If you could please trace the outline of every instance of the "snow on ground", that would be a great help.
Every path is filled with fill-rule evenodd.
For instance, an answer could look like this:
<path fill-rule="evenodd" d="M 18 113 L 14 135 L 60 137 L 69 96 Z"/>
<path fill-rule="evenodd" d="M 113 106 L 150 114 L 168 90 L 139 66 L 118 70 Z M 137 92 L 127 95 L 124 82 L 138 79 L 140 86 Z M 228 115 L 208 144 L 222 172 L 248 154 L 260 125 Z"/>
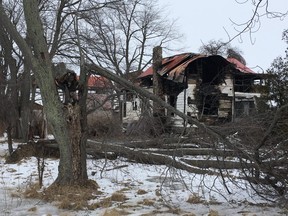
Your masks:
<path fill-rule="evenodd" d="M 108 215 L 124 215 L 123 211 L 128 215 L 184 215 L 188 216 L 193 215 L 239 215 L 252 216 L 265 215 L 269 216 L 278 215 L 285 215 L 284 210 L 276 207 L 272 207 L 266 202 L 253 193 L 248 184 L 244 181 L 239 181 L 227 184 L 231 194 L 228 194 L 223 185 L 223 180 L 219 177 L 204 175 L 197 175 L 173 169 L 166 166 L 161 166 L 131 163 L 122 158 L 113 161 L 97 160 L 88 159 L 87 164 L 88 174 L 90 179 L 94 180 L 98 183 L 103 194 L 99 195 L 98 200 L 91 200 L 91 203 L 96 202 L 118 191 L 124 193 L 128 199 L 121 202 L 116 202 L 109 208 L 99 208 L 95 210 L 71 211 L 60 209 L 55 205 L 39 200 L 23 198 L 19 192 L 37 182 L 38 175 L 37 168 L 37 160 L 33 157 L 24 159 L 20 162 L 16 164 L 5 164 L 5 155 L 7 155 L 7 143 L 3 142 L 0 146 L 0 209 L 2 209 L 1 216 L 27 216 L 25 215 L 38 216 L 43 215 L 50 216 L 54 215 L 65 216 Z M 58 159 L 45 159 L 44 187 L 49 186 L 57 176 Z M 191 202 L 186 201 L 190 198 Z"/>

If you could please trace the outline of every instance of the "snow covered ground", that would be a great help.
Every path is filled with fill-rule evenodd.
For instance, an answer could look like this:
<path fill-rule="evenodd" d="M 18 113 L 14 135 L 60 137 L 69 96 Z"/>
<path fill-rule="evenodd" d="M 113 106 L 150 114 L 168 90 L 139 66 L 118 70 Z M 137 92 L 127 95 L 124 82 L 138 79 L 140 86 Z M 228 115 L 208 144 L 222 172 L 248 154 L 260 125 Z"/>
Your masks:
<path fill-rule="evenodd" d="M 120 192 L 124 194 L 127 199 L 120 201 L 115 201 L 111 207 L 107 208 L 99 208 L 95 210 L 70 211 L 68 210 L 58 209 L 56 205 L 39 200 L 23 198 L 21 191 L 37 182 L 38 177 L 37 164 L 37 160 L 33 157 L 24 159 L 20 162 L 16 164 L 5 164 L 5 156 L 7 153 L 7 143 L 3 142 L 0 145 L 0 202 L 1 216 L 24 216 L 28 215 L 43 216 L 43 215 L 50 216 L 54 215 L 65 216 L 107 215 L 144 215 L 148 216 L 157 215 L 184 215 L 188 216 L 197 215 L 208 215 L 212 216 L 223 215 L 237 215 L 248 216 L 265 215 L 269 216 L 278 215 L 287 215 L 287 211 L 276 207 L 272 207 L 265 201 L 253 193 L 249 185 L 244 181 L 239 181 L 227 184 L 231 194 L 229 194 L 223 185 L 223 181 L 220 177 L 204 175 L 197 175 L 173 169 L 166 166 L 160 166 L 131 163 L 122 158 L 112 161 L 96 160 L 88 159 L 87 164 L 89 178 L 96 181 L 99 185 L 100 189 L 103 193 L 95 200 L 90 201 L 95 202 L 110 196 L 116 192 Z M 45 159 L 44 183 L 44 187 L 49 186 L 57 176 L 58 159 Z"/>

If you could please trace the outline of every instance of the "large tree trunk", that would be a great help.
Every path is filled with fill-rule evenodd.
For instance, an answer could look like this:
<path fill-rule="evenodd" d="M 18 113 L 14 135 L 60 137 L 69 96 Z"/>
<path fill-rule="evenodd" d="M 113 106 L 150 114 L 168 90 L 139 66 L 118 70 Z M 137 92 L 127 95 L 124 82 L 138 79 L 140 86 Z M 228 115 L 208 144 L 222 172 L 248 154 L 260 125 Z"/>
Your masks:
<path fill-rule="evenodd" d="M 19 103 L 20 107 L 20 118 L 19 131 L 21 131 L 21 138 L 26 142 L 28 141 L 29 125 L 31 114 L 32 105 L 33 105 L 30 101 L 30 94 L 32 89 L 31 86 L 31 77 L 30 75 L 31 67 L 27 61 L 24 61 L 24 68 L 23 79 L 22 79 L 20 88 L 21 94 Z M 32 97 L 32 102 L 34 102 L 34 97 L 33 99 Z M 32 96 L 33 97 L 33 94 L 31 94 Z"/>
<path fill-rule="evenodd" d="M 83 142 L 82 138 L 81 115 L 81 110 L 78 104 L 73 105 L 69 104 L 65 105 L 63 109 L 66 121 L 68 122 L 67 126 L 69 138 L 65 144 L 65 149 L 60 146 L 64 144 L 59 144 L 60 154 L 59 172 L 55 183 L 60 185 L 65 184 L 78 184 L 83 185 L 88 178 L 86 168 L 86 150 L 82 146 Z"/>
<path fill-rule="evenodd" d="M 86 152 L 81 151 L 81 144 L 83 143 L 81 139 L 81 131 L 82 133 L 80 118 L 81 115 L 80 108 L 77 104 L 73 105 L 70 104 L 63 106 L 59 99 L 58 93 L 54 82 L 50 57 L 44 37 L 43 31 L 38 11 L 37 0 L 33 0 L 29 1 L 24 1 L 24 11 L 27 24 L 28 34 L 32 41 L 37 59 L 42 65 L 36 65 L 42 67 L 42 71 L 37 68 L 34 69 L 36 80 L 40 88 L 44 106 L 44 110 L 47 115 L 48 122 L 50 123 L 56 139 L 59 144 L 60 152 L 59 173 L 55 183 L 60 185 L 71 184 L 82 184 L 88 179 L 87 175 L 86 164 L 82 159 L 86 159 Z"/>
<path fill-rule="evenodd" d="M 158 73 L 158 72 L 161 68 L 162 64 L 162 49 L 160 46 L 153 48 L 153 93 L 164 101 L 165 101 L 163 85 L 163 81 L 161 77 Z M 161 104 L 154 102 L 153 105 L 153 115 L 156 117 L 164 117 L 165 115 L 165 110 L 163 106 L 161 106 Z"/>
<path fill-rule="evenodd" d="M 8 81 L 8 91 L 6 91 L 6 97 L 8 98 L 9 104 L 9 108 L 8 119 L 9 129 L 13 138 L 19 138 L 19 132 L 17 129 L 17 123 L 19 118 L 18 107 L 18 95 L 17 78 L 17 74 L 18 70 L 16 65 L 16 61 L 14 57 L 13 56 L 13 44 L 11 38 L 9 38 L 5 31 L 4 27 L 0 27 L 0 41 L 1 45 L 4 50 L 4 55 L 5 63 L 7 66 L 7 72 L 9 67 L 9 69 L 10 74 L 6 74 Z M 10 79 L 8 78 L 10 75 Z"/>
<path fill-rule="evenodd" d="M 82 143 L 84 143 L 81 136 L 82 131 L 80 121 L 80 109 L 78 105 L 68 107 L 64 107 L 59 98 L 52 72 L 52 65 L 46 42 L 44 36 L 42 24 L 40 19 L 37 0 L 31 0 L 27 1 L 23 1 L 25 19 L 26 21 L 28 35 L 28 39 L 33 48 L 33 55 L 25 40 L 20 35 L 10 21 L 1 4 L 0 11 L 1 23 L 20 48 L 26 59 L 31 62 L 32 68 L 35 75 L 36 81 L 40 89 L 45 113 L 54 135 L 59 145 L 60 154 L 59 173 L 58 177 L 55 182 L 56 184 L 67 185 L 75 184 L 79 185 L 88 180 L 86 166 L 86 162 L 82 163 L 85 158 L 86 160 L 86 152 L 80 150 L 83 149 Z"/>

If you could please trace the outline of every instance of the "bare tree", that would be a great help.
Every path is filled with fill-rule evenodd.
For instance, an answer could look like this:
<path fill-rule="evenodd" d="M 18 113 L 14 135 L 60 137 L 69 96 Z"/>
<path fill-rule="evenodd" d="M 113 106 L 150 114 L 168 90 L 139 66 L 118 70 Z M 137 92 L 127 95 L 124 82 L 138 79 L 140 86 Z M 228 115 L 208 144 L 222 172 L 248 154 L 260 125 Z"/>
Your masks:
<path fill-rule="evenodd" d="M 277 3 L 270 0 L 235 0 L 237 3 L 242 4 L 251 4 L 254 8 L 250 18 L 249 18 L 245 21 L 241 23 L 238 23 L 230 19 L 237 33 L 233 36 L 229 36 L 231 35 L 226 31 L 229 38 L 228 43 L 239 37 L 240 37 L 241 40 L 241 36 L 244 32 L 249 34 L 251 43 L 255 42 L 253 38 L 253 33 L 257 32 L 261 27 L 261 20 L 265 17 L 269 19 L 277 18 L 275 19 L 283 20 L 288 14 L 288 9 L 284 8 L 283 9 L 282 11 L 273 11 L 271 8 L 271 4 L 279 4 L 277 1 Z"/>
<path fill-rule="evenodd" d="M 92 14 L 100 20 L 94 24 L 99 25 L 105 23 L 102 16 L 88 10 L 92 1 L 86 5 L 80 1 L 69 2 L 62 0 L 53 6 L 59 8 L 55 25 L 56 29 L 45 29 L 43 23 L 44 12 L 45 5 L 41 4 L 36 0 L 23 1 L 25 17 L 25 23 L 27 27 L 27 41 L 22 37 L 6 15 L 3 5 L 0 6 L 1 27 L 17 44 L 34 73 L 37 83 L 40 87 L 45 111 L 53 133 L 59 145 L 60 157 L 59 172 L 55 184 L 63 185 L 84 184 L 88 183 L 86 164 L 86 121 L 85 116 L 87 88 L 86 84 L 88 72 L 100 74 L 128 89 L 137 93 L 143 97 L 154 101 L 169 111 L 178 115 L 186 121 L 197 126 L 200 131 L 210 138 L 214 147 L 221 142 L 221 148 L 232 150 L 243 159 L 249 161 L 248 165 L 249 171 L 264 174 L 268 179 L 273 180 L 273 176 L 277 177 L 277 183 L 273 182 L 274 187 L 278 182 L 287 183 L 286 178 L 282 181 L 280 177 L 287 177 L 281 171 L 279 163 L 283 160 L 273 161 L 276 166 L 270 166 L 268 170 L 265 162 L 270 150 L 285 153 L 280 155 L 285 157 L 286 141 L 278 146 L 282 148 L 275 148 L 271 145 L 266 145 L 266 134 L 262 141 L 258 142 L 256 148 L 247 148 L 238 141 L 233 140 L 213 128 L 209 127 L 195 119 L 182 113 L 151 93 L 132 84 L 123 78 L 114 74 L 115 69 L 119 75 L 144 68 L 140 55 L 142 51 L 145 57 L 145 40 L 136 34 L 123 34 L 127 37 L 117 37 L 118 30 L 126 30 L 121 25 L 125 20 L 131 21 L 133 17 L 128 11 L 128 5 L 120 1 L 119 9 L 124 10 L 123 14 L 115 13 L 122 22 L 118 23 L 110 20 L 106 23 L 104 28 L 97 35 L 96 40 L 101 46 L 97 46 L 93 43 L 83 47 L 82 41 L 91 42 L 94 34 L 87 32 L 88 37 L 83 36 L 86 30 L 81 28 L 80 22 L 84 22 Z M 52 62 L 53 57 L 57 60 L 58 53 L 80 61 L 81 71 L 79 83 L 75 78 L 75 74 L 68 72 L 69 78 L 72 74 L 72 80 L 64 80 L 62 87 L 70 93 L 75 90 L 79 91 L 79 101 L 75 100 L 69 101 L 65 105 L 60 100 L 56 86 Z M 108 68 L 113 68 L 113 72 L 93 64 L 85 64 L 84 57 L 86 51 L 87 57 Z M 130 54 L 130 46 L 126 47 L 128 41 L 132 38 L 136 39 L 139 37 L 140 45 L 134 45 Z M 131 32 L 140 32 L 145 29 L 141 22 L 137 22 L 132 25 L 138 27 L 133 30 L 128 28 Z M 181 163 L 175 163 L 177 168 L 183 168 L 195 171 L 191 166 L 185 166 Z M 105 55 L 105 48 L 112 52 L 108 56 L 99 54 L 102 50 Z M 274 130 L 267 130 L 267 137 L 272 138 Z M 108 38 L 97 40 L 101 36 L 109 35 L 109 30 L 113 30 Z M 173 164 L 171 157 L 167 161 L 161 157 L 161 161 Z M 263 178 L 255 178 L 248 175 L 258 182 L 263 182 Z M 256 153 L 264 150 L 264 157 Z M 138 12 L 139 17 L 144 17 L 145 13 Z M 116 11 L 113 4 L 108 10 Z M 148 34 L 151 39 L 158 36 Z M 124 39 L 125 43 L 121 44 L 119 39 Z M 91 45 L 98 52 L 92 52 Z M 70 89 L 72 82 L 75 89 Z M 164 43 L 162 38 L 158 44 Z M 271 127 L 277 125 L 272 122 Z M 134 151 L 127 151 L 132 155 Z M 280 189 L 283 196 L 283 187 Z M 277 168 L 274 173 L 272 168 Z M 266 150 L 266 146 L 272 147 Z M 68 32 L 74 34 L 69 36 Z M 54 36 L 48 38 L 49 34 Z M 144 154 L 137 154 L 144 157 Z M 93 24 L 89 20 L 89 25 Z M 112 24 L 113 28 L 107 24 Z M 279 118 L 275 118 L 278 123 Z M 105 61 L 102 59 L 110 59 Z"/>
<path fill-rule="evenodd" d="M 57 184 L 83 184 L 87 181 L 86 160 L 85 143 L 81 138 L 82 132 L 80 118 L 81 117 L 80 108 L 79 103 L 64 105 L 60 101 L 54 80 L 52 68 L 52 64 L 46 41 L 44 35 L 43 27 L 39 12 L 38 1 L 23 1 L 25 19 L 27 27 L 27 33 L 30 44 L 28 44 L 15 28 L 7 16 L 2 4 L 0 8 L 1 24 L 8 34 L 17 44 L 27 60 L 31 64 L 37 83 L 41 90 L 41 94 L 45 111 L 54 135 L 60 147 L 60 154 L 59 175 L 55 182 Z M 31 43 L 32 49 L 29 47 Z"/>
<path fill-rule="evenodd" d="M 177 33 L 174 23 L 163 17 L 160 9 L 156 8 L 156 0 L 124 0 L 110 7 L 106 7 L 96 11 L 91 11 L 82 15 L 86 22 L 89 24 L 87 29 L 83 29 L 83 38 L 87 46 L 85 48 L 90 58 L 95 62 L 103 67 L 108 68 L 120 75 L 126 74 L 135 71 L 142 71 L 151 61 L 152 55 L 151 55 L 153 47 L 160 45 L 164 47 L 169 43 L 177 41 L 182 36 Z"/>
<path fill-rule="evenodd" d="M 12 138 L 25 138 L 27 134 L 27 130 L 23 132 L 21 125 L 25 124 L 28 129 L 28 121 L 29 111 L 27 115 L 23 115 L 22 111 L 30 106 L 26 103 L 29 101 L 29 97 L 25 97 L 25 90 L 22 86 L 25 85 L 29 87 L 29 81 L 24 80 L 25 74 L 21 73 L 23 68 L 23 57 L 20 50 L 16 47 L 14 42 L 12 38 L 8 35 L 5 29 L 1 26 L 0 38 L 1 54 L 1 96 L 3 105 L 2 109 L 1 118 L 7 128 L 3 129 L 7 129 L 9 148 L 10 153 L 12 153 Z M 20 32 L 22 31 L 21 18 L 23 11 L 19 5 L 17 1 L 6 1 L 4 6 L 9 17 L 12 22 L 17 25 Z M 30 88 L 26 91 L 29 95 Z"/>
<path fill-rule="evenodd" d="M 199 49 L 200 53 L 207 55 L 226 55 L 227 48 L 228 50 L 230 46 L 229 44 L 224 42 L 220 40 L 216 41 L 217 40 L 210 40 L 209 42 L 205 44 L 203 43 L 202 45 Z"/>
<path fill-rule="evenodd" d="M 216 41 L 217 40 L 210 40 L 207 44 L 203 44 L 199 49 L 199 50 L 201 54 L 210 55 L 219 55 L 224 56 L 228 58 L 234 58 L 238 60 L 245 65 L 246 65 L 246 61 L 242 55 L 241 56 L 242 51 L 238 48 L 234 47 L 230 47 L 232 46 L 228 43 L 220 40 Z"/>

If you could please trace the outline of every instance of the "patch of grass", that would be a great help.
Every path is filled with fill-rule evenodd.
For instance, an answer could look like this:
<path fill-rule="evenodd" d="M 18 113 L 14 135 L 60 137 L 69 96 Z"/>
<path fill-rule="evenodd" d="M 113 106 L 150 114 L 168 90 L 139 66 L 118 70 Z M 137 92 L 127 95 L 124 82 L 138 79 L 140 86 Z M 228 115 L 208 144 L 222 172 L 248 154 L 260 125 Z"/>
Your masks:
<path fill-rule="evenodd" d="M 37 207 L 33 207 L 27 210 L 30 212 L 36 212 L 37 211 Z"/>
<path fill-rule="evenodd" d="M 212 210 L 210 210 L 208 214 L 208 216 L 219 216 L 219 215 L 218 211 Z"/>
<path fill-rule="evenodd" d="M 214 199 L 207 201 L 204 202 L 204 204 L 209 205 L 221 205 L 222 203 L 216 200 L 212 200 Z"/>
<path fill-rule="evenodd" d="M 13 168 L 9 168 L 7 169 L 6 170 L 6 171 L 12 173 L 17 172 L 17 170 Z"/>
<path fill-rule="evenodd" d="M 125 202 L 123 201 L 127 200 L 127 198 L 125 194 L 118 192 L 116 192 L 112 194 L 111 197 L 111 201 L 121 202 Z"/>
<path fill-rule="evenodd" d="M 99 208 L 108 208 L 112 206 L 112 202 L 110 197 L 108 198 L 106 198 L 98 202 L 88 205 L 87 207 L 89 210 L 93 210 Z"/>
<path fill-rule="evenodd" d="M 198 194 L 194 193 L 193 194 L 189 196 L 188 200 L 186 202 L 193 204 L 198 204 L 203 203 L 206 201 L 202 199 L 201 198 Z"/>
<path fill-rule="evenodd" d="M 41 199 L 42 199 L 42 195 L 40 191 L 39 193 L 40 188 L 38 183 L 34 183 L 36 184 L 30 184 L 23 193 L 24 197 L 26 198 Z"/>
<path fill-rule="evenodd" d="M 142 189 L 139 189 L 137 192 L 138 195 L 142 195 L 148 193 L 148 192 Z"/>
<path fill-rule="evenodd" d="M 147 199 L 145 199 L 136 203 L 140 205 L 153 206 L 155 202 L 155 200 Z"/>
<path fill-rule="evenodd" d="M 88 201 L 95 198 L 102 193 L 98 189 L 99 187 L 96 182 L 92 181 L 93 180 L 88 180 L 83 186 L 75 185 L 70 185 L 66 186 L 54 184 L 48 188 L 42 191 L 39 190 L 38 184 L 30 185 L 30 187 L 25 190 L 23 194 L 27 198 L 35 198 L 44 200 L 48 202 L 55 202 L 58 207 L 63 209 L 76 210 L 81 210 L 89 207 Z"/>
<path fill-rule="evenodd" d="M 181 209 L 179 208 L 170 208 L 168 211 L 168 213 L 177 214 L 175 215 L 180 215 L 181 213 Z"/>
<path fill-rule="evenodd" d="M 123 202 L 128 199 L 125 194 L 124 194 L 120 192 L 116 192 L 114 193 L 109 197 L 107 197 L 98 202 L 91 204 L 88 206 L 86 207 L 90 210 L 92 210 L 98 208 L 106 208 L 111 207 L 113 202 Z"/>
<path fill-rule="evenodd" d="M 130 187 L 127 187 L 123 188 L 120 190 L 118 191 L 121 192 L 129 191 L 133 188 Z"/>
<path fill-rule="evenodd" d="M 129 215 L 130 213 L 126 211 L 122 210 L 120 210 L 113 208 L 115 209 L 106 210 L 103 215 L 104 216 L 116 216 Z"/>
<path fill-rule="evenodd" d="M 161 191 L 158 189 L 155 190 L 155 195 L 157 196 L 161 196 Z"/>

